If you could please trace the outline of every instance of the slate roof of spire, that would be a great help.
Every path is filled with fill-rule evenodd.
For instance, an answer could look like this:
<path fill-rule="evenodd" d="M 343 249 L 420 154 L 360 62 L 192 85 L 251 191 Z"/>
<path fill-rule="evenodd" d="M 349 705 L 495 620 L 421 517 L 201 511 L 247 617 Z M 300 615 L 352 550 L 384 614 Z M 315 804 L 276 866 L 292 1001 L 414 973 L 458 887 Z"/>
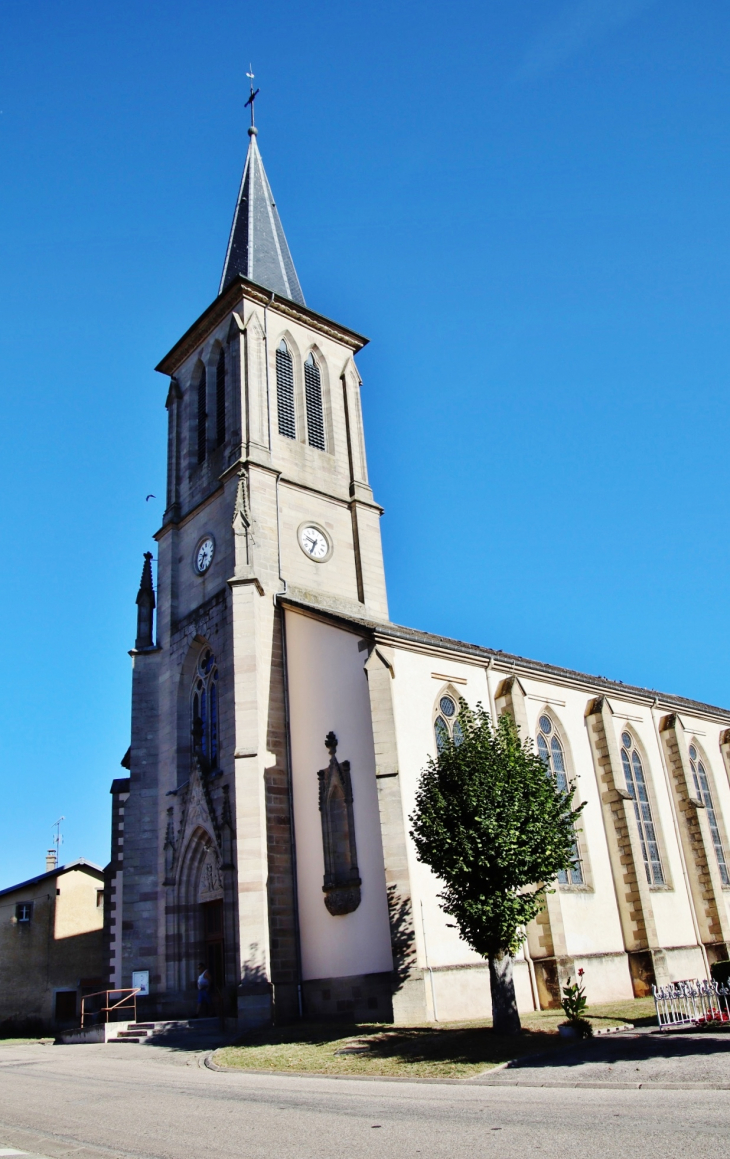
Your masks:
<path fill-rule="evenodd" d="M 263 287 L 302 305 L 306 305 L 290 252 L 257 144 L 257 129 L 252 126 L 249 130 L 250 141 L 232 226 L 219 290 L 219 294 L 240 274 Z"/>

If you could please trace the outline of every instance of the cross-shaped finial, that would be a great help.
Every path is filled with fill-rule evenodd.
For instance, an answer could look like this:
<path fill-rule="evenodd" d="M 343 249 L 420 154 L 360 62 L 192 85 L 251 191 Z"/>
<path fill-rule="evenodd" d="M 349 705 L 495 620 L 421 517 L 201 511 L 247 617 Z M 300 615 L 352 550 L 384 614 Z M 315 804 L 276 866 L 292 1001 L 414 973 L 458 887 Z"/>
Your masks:
<path fill-rule="evenodd" d="M 244 107 L 250 107 L 251 113 L 251 129 L 255 129 L 254 118 L 254 102 L 260 90 L 258 87 L 254 92 L 253 82 L 254 76 L 251 63 L 249 66 L 250 71 L 246 74 L 250 81 L 250 94 L 249 98 L 246 102 Z"/>

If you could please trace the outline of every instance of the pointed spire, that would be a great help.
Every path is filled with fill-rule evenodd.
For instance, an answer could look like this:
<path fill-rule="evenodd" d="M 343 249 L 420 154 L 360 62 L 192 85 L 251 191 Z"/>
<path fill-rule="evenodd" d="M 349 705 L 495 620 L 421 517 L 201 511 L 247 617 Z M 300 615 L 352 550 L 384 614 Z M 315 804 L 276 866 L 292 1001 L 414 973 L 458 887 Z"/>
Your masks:
<path fill-rule="evenodd" d="M 153 634 L 153 616 L 155 605 L 155 598 L 153 586 L 151 562 L 153 557 L 151 552 L 145 552 L 144 557 L 144 562 L 139 590 L 136 598 L 137 610 L 137 635 L 135 643 L 135 650 L 141 650 L 154 647 Z"/>
<path fill-rule="evenodd" d="M 253 123 L 253 102 L 259 90 L 254 91 L 252 83 L 250 101 L 252 122 L 248 132 L 250 140 L 219 289 L 219 294 L 239 275 L 301 305 L 306 304 L 257 144 L 258 131 Z"/>

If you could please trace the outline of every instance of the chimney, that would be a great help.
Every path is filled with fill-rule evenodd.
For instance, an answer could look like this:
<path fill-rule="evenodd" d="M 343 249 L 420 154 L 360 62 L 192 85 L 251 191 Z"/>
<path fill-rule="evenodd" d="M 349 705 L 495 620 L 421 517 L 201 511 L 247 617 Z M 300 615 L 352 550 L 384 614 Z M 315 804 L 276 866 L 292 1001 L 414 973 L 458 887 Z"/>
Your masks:
<path fill-rule="evenodd" d="M 46 872 L 50 872 L 57 868 L 57 852 L 55 848 L 50 848 L 46 854 Z"/>

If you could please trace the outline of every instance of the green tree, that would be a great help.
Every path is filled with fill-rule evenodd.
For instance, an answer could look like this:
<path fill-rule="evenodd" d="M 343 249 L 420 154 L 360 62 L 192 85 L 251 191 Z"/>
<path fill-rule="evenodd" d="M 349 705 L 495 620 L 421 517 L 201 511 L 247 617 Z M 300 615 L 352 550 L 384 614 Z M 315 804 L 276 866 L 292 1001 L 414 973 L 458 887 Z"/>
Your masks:
<path fill-rule="evenodd" d="M 494 1030 L 502 1034 L 520 1030 L 511 961 L 525 937 L 525 927 L 545 905 L 545 894 L 559 871 L 575 862 L 575 823 L 583 807 L 573 808 L 573 786 L 563 793 L 539 756 L 533 751 L 531 739 L 522 740 L 510 714 L 502 714 L 495 729 L 481 703 L 473 710 L 461 699 L 458 719 L 462 730 L 456 741 L 444 736 L 437 759 L 430 758 L 420 778 L 410 830 L 420 860 L 428 865 L 444 884 L 439 897 L 445 912 L 452 917 L 463 939 L 489 962 Z"/>

